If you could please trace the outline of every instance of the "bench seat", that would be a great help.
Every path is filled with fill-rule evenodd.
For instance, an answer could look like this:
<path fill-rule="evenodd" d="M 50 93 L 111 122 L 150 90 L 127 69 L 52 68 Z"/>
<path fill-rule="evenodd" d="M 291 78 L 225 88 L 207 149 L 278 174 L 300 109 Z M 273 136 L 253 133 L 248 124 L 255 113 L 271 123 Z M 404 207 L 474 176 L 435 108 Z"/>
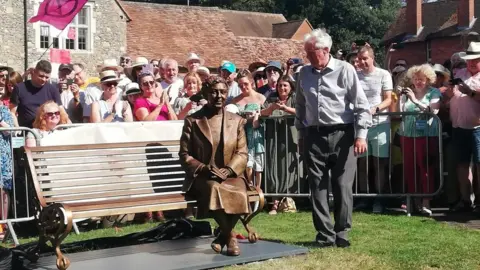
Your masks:
<path fill-rule="evenodd" d="M 25 148 L 29 180 L 31 183 L 36 222 L 40 232 L 38 249 L 48 241 L 56 248 L 57 262 L 58 269 L 67 269 L 70 263 L 60 250 L 60 244 L 70 231 L 74 219 L 110 216 L 157 211 L 183 209 L 195 205 L 196 201 L 185 198 L 182 187 L 185 176 L 178 157 L 179 141 L 165 141 L 163 142 L 144 142 L 80 145 Z M 255 242 L 259 238 L 248 223 L 263 209 L 264 200 L 262 191 L 257 187 L 249 187 L 247 194 L 250 203 L 258 202 L 258 209 L 240 219 L 249 233 L 250 242 Z M 38 259 L 38 254 L 34 254 L 31 259 Z"/>

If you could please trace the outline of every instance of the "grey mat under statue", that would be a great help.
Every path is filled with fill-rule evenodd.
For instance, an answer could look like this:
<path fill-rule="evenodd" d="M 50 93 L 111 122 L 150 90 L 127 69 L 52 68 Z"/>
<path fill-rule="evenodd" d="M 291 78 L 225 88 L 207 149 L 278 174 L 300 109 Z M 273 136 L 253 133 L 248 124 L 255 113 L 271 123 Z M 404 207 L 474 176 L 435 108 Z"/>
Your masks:
<path fill-rule="evenodd" d="M 194 239 L 186 239 L 167 241 L 163 241 L 155 243 L 131 246 L 71 254 L 66 254 L 70 260 L 71 264 L 68 270 L 139 270 L 208 269 L 221 267 L 231 265 L 240 264 L 277 258 L 288 256 L 304 254 L 308 252 L 307 248 L 293 246 L 277 243 L 265 241 L 259 241 L 255 244 L 251 244 L 246 240 L 239 241 L 242 254 L 237 257 L 229 257 L 224 255 L 216 254 L 211 250 L 210 245 L 212 238 L 198 238 Z M 34 264 L 30 263 L 26 265 L 27 269 L 36 270 L 56 270 L 55 262 L 56 256 L 40 258 L 38 262 Z"/>

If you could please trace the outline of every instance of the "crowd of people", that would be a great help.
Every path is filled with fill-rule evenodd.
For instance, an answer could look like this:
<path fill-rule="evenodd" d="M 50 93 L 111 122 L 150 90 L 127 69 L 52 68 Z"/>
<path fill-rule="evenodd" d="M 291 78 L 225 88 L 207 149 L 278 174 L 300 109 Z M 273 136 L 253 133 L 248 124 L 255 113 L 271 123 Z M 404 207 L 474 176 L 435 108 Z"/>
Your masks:
<path fill-rule="evenodd" d="M 248 157 L 246 176 L 249 182 L 259 184 L 268 182 L 266 193 L 299 193 L 297 182 L 303 166 L 287 166 L 304 162 L 312 198 L 314 223 L 318 232 L 317 241 L 326 244 L 348 245 L 346 233 L 351 225 L 352 193 L 415 193 L 430 194 L 434 192 L 438 181 L 439 149 L 439 137 L 442 136 L 445 156 L 455 157 L 446 165 L 449 175 L 445 190 L 452 211 L 480 211 L 480 201 L 471 199 L 472 195 L 480 195 L 478 168 L 480 164 L 480 95 L 475 92 L 480 86 L 480 43 L 472 42 L 466 52 L 455 53 L 445 64 L 427 64 L 408 66 L 406 61 L 399 59 L 391 71 L 381 68 L 375 60 L 375 53 L 371 45 L 356 47 L 345 57 L 331 54 L 332 39 L 322 30 L 316 30 L 305 37 L 305 53 L 310 64 L 305 65 L 302 59 L 294 56 L 285 63 L 275 60 L 264 63 L 253 63 L 247 68 L 238 70 L 234 62 L 224 60 L 215 71 L 206 67 L 204 59 L 193 53 L 187 54 L 183 66 L 187 70 L 183 76 L 179 73 L 179 62 L 172 58 L 154 59 L 123 56 L 118 59 L 107 59 L 94 70 L 90 70 L 82 63 L 61 64 L 55 71 L 47 60 L 39 60 L 35 67 L 22 73 L 7 66 L 0 66 L 0 127 L 18 126 L 32 128 L 43 137 L 55 132 L 58 125 L 72 123 L 93 123 L 182 120 L 197 113 L 208 104 L 205 88 L 213 74 L 218 74 L 227 86 L 224 110 L 241 116 L 246 120 L 245 129 Z M 2 151 L 2 212 L 0 218 L 7 218 L 13 178 L 10 133 L 2 133 L 0 140 Z M 362 199 L 355 202 L 355 209 L 371 209 L 375 214 L 384 212 L 386 203 L 382 198 Z M 325 182 L 329 175 L 334 196 L 336 225 L 334 229 L 329 216 L 327 196 L 329 185 Z M 415 208 L 420 214 L 431 215 L 430 197 L 415 200 Z M 269 214 L 276 214 L 280 207 L 282 197 L 272 197 Z M 264 118 L 288 116 L 282 126 L 274 125 Z M 37 142 L 32 133 L 26 136 L 26 146 L 35 147 Z M 146 214 L 146 219 L 164 220 L 162 212 Z M 389 112 L 406 112 L 402 117 L 381 114 Z M 58 73 L 57 79 L 51 79 L 52 73 Z"/>

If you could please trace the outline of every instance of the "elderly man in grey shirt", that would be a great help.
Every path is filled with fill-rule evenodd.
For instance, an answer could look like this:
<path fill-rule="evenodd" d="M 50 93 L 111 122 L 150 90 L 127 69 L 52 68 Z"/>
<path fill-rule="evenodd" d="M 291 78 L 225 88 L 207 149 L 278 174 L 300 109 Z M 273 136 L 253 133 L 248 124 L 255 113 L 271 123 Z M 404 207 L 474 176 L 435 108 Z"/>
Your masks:
<path fill-rule="evenodd" d="M 356 167 L 356 156 L 364 153 L 367 148 L 366 140 L 368 128 L 371 124 L 370 106 L 353 66 L 346 62 L 335 59 L 329 54 L 333 39 L 322 29 L 317 29 L 305 36 L 305 42 L 304 46 L 307 57 L 311 64 L 300 71 L 297 83 L 296 116 L 295 124 L 299 132 L 299 146 L 304 155 L 308 169 L 308 179 L 312 197 L 314 226 L 317 231 L 316 241 L 320 247 L 328 247 L 332 246 L 345 247 L 351 246 L 348 240 L 348 232 L 351 227 L 353 200 L 352 189 Z M 330 181 L 334 198 L 334 209 L 335 225 L 333 225 L 329 214 L 328 195 L 329 180 Z"/>

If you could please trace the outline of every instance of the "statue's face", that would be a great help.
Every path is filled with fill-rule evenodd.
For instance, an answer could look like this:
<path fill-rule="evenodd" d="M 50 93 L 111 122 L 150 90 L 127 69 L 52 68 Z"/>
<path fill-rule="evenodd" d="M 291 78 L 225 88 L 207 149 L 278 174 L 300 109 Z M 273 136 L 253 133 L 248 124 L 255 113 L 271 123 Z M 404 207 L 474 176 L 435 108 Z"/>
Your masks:
<path fill-rule="evenodd" d="M 208 91 L 207 96 L 208 101 L 210 106 L 212 107 L 221 108 L 225 106 L 225 104 L 228 92 L 228 87 L 223 83 L 218 83 L 214 85 L 213 85 L 211 89 Z"/>

